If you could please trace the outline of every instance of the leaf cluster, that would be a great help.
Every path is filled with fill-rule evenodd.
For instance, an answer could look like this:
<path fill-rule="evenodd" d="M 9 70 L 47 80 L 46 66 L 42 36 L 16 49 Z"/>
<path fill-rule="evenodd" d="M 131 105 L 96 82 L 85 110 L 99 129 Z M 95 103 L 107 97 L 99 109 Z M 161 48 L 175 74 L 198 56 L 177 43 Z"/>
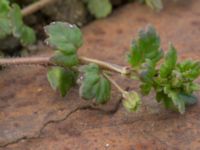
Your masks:
<path fill-rule="evenodd" d="M 15 37 L 20 39 L 22 45 L 28 45 L 34 43 L 36 39 L 34 31 L 29 27 L 24 24 L 23 21 L 21 11 L 18 5 L 13 3 L 11 7 L 10 4 L 8 0 L 1 0 L 0 3 L 0 39 L 2 39 L 6 37 L 11 34 Z"/>
<path fill-rule="evenodd" d="M 153 27 L 150 26 L 145 30 L 140 31 L 138 37 L 132 44 L 131 51 L 128 57 L 128 60 L 132 67 L 138 71 L 141 82 L 141 91 L 144 95 L 148 95 L 153 88 L 156 93 L 156 98 L 158 102 L 163 102 L 166 108 L 177 109 L 181 113 L 185 113 L 185 106 L 190 104 L 194 104 L 197 100 L 193 94 L 193 93 L 199 89 L 199 85 L 193 82 L 200 76 L 200 62 L 196 61 L 187 60 L 182 62 L 177 62 L 177 51 L 174 46 L 170 43 L 169 49 L 165 55 L 160 47 L 160 38 Z M 163 63 L 157 63 L 162 59 L 160 58 L 164 58 Z"/>

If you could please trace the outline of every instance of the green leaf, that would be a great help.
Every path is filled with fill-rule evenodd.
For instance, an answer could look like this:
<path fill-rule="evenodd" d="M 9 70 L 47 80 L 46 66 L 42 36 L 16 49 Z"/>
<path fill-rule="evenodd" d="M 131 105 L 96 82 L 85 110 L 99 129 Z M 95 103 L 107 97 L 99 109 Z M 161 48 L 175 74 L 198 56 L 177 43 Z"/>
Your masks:
<path fill-rule="evenodd" d="M 182 114 L 185 112 L 185 101 L 182 99 L 180 99 L 182 98 L 177 95 L 176 94 L 176 93 L 172 94 L 167 96 L 172 96 L 170 97 L 172 100 L 173 104 L 177 107 L 179 112 Z"/>
<path fill-rule="evenodd" d="M 87 2 L 88 8 L 91 14 L 95 16 L 97 18 L 103 18 L 107 16 L 111 13 L 112 9 L 112 5 L 110 1 L 108 0 L 88 0 Z"/>
<path fill-rule="evenodd" d="M 144 95 L 148 95 L 150 92 L 152 88 L 152 85 L 147 83 L 144 83 L 140 85 L 141 93 Z"/>
<path fill-rule="evenodd" d="M 164 98 L 166 94 L 162 92 L 158 92 L 157 90 L 156 94 L 156 98 L 157 102 L 161 102 Z"/>
<path fill-rule="evenodd" d="M 185 93 L 190 94 L 191 94 L 195 91 L 196 91 L 200 90 L 200 85 L 196 83 L 190 82 L 188 83 L 183 83 L 182 86 L 184 87 L 182 87 Z"/>
<path fill-rule="evenodd" d="M 127 111 L 132 112 L 133 112 L 137 111 L 139 107 L 141 104 L 141 99 L 137 92 L 133 91 L 131 92 L 127 92 L 123 94 L 124 99 L 123 101 L 123 105 Z"/>
<path fill-rule="evenodd" d="M 82 34 L 79 28 L 74 25 L 62 22 L 54 22 L 44 28 L 46 33 L 49 37 L 47 40 L 48 43 L 55 48 L 56 48 L 56 51 L 55 55 L 51 58 L 52 62 L 56 64 L 61 66 L 70 67 L 78 64 L 78 62 L 77 49 L 80 48 L 83 42 Z"/>
<path fill-rule="evenodd" d="M 182 115 L 185 111 L 185 102 L 182 98 L 179 92 L 177 92 L 174 90 L 172 90 L 167 87 L 164 88 L 164 93 L 167 94 L 167 95 L 172 101 L 175 107 L 176 106 L 178 110 Z"/>
<path fill-rule="evenodd" d="M 68 70 L 65 69 L 61 67 L 51 67 L 53 68 L 49 69 L 47 76 L 49 82 L 51 86 L 54 90 L 58 90 L 60 91 L 62 96 L 65 96 L 71 87 L 75 84 L 76 74 L 72 71 L 68 69 Z"/>
<path fill-rule="evenodd" d="M 0 16 L 6 16 L 8 13 L 10 9 L 9 2 L 8 0 L 0 0 Z"/>
<path fill-rule="evenodd" d="M 163 54 L 163 52 L 160 48 L 160 39 L 155 30 L 154 27 L 150 26 L 148 26 L 146 30 L 141 30 L 139 33 L 139 38 L 132 42 L 132 46 L 130 54 L 128 56 L 128 61 L 132 66 L 133 67 L 140 67 L 141 64 L 145 62 L 146 58 L 147 59 L 153 60 L 151 61 L 155 63 L 157 62 L 162 58 Z"/>
<path fill-rule="evenodd" d="M 177 112 L 177 108 L 175 107 L 173 102 L 170 98 L 166 97 L 163 99 L 163 101 L 165 108 L 173 110 L 176 110 Z"/>
<path fill-rule="evenodd" d="M 80 93 L 81 97 L 87 100 L 90 100 L 95 99 L 97 103 L 103 104 L 107 102 L 110 98 L 111 88 L 110 82 L 103 76 L 100 74 L 100 70 L 98 66 L 99 65 L 94 64 L 90 64 L 85 66 L 80 70 L 82 71 L 84 76 L 83 75 L 83 80 L 81 85 L 79 93 Z"/>
<path fill-rule="evenodd" d="M 177 71 L 179 71 L 183 77 L 184 78 L 189 80 L 192 81 L 199 77 L 200 75 L 200 62 L 198 61 L 194 62 L 196 61 L 187 60 L 186 61 L 182 61 L 184 62 L 178 64 L 177 67 Z"/>
<path fill-rule="evenodd" d="M 34 31 L 30 28 L 24 25 L 22 18 L 21 11 L 18 5 L 14 4 L 11 9 L 7 0 L 1 0 L 0 3 L 0 39 L 3 38 L 4 38 L 13 32 L 13 34 L 15 37 L 20 38 L 22 45 L 28 45 L 33 43 L 36 39 Z"/>
<path fill-rule="evenodd" d="M 69 24 L 70 23 L 58 22 L 54 22 L 49 25 L 45 27 L 45 30 L 46 34 L 50 37 L 47 39 L 47 43 L 54 47 L 58 50 L 70 51 L 73 49 L 70 47 L 76 48 L 73 50 L 76 50 L 81 47 L 82 43 L 83 43 L 83 39 L 82 34 L 80 30 L 77 26 Z"/>
<path fill-rule="evenodd" d="M 143 63 L 142 69 L 140 75 L 141 80 L 144 82 L 152 85 L 154 83 L 154 79 L 152 78 L 156 75 L 155 64 L 151 61 L 153 60 L 147 59 L 146 60 L 144 64 Z"/>
<path fill-rule="evenodd" d="M 183 86 L 184 79 L 183 78 L 181 73 L 175 70 L 173 70 L 171 76 L 168 78 L 164 78 L 168 80 L 168 84 L 169 83 L 172 85 L 170 86 L 176 89 L 184 87 Z M 163 77 L 162 79 L 164 79 Z"/>
<path fill-rule="evenodd" d="M 199 91 L 200 89 L 200 84 L 196 83 L 192 83 L 189 85 L 191 90 L 194 91 Z"/>
<path fill-rule="evenodd" d="M 51 58 L 51 62 L 60 66 L 67 67 L 71 67 L 78 64 L 78 58 L 76 53 L 67 54 L 59 51 L 56 51 L 55 55 Z"/>
<path fill-rule="evenodd" d="M 13 32 L 13 34 L 16 38 L 20 38 L 21 43 L 24 45 L 28 45 L 34 43 L 36 39 L 34 31 L 23 23 L 23 20 L 20 8 L 17 4 L 13 4 L 12 7 L 12 8 L 9 13 L 11 24 Z"/>
<path fill-rule="evenodd" d="M 9 19 L 5 17 L 1 17 L 0 15 L 0 39 L 3 39 L 4 38 L 12 32 Z"/>
<path fill-rule="evenodd" d="M 145 3 L 151 8 L 159 11 L 159 10 L 163 9 L 163 7 L 162 0 L 145 0 Z"/>
<path fill-rule="evenodd" d="M 99 75 L 93 74 L 95 75 L 89 74 L 84 78 L 84 79 L 81 85 L 80 89 L 80 93 L 81 97 L 85 99 L 85 100 L 89 100 L 94 99 L 96 94 L 98 85 L 97 85 L 99 81 L 100 77 L 99 79 Z"/>
<path fill-rule="evenodd" d="M 85 66 L 81 68 L 81 72 L 83 72 L 85 74 L 99 74 L 100 73 L 100 69 L 99 69 L 98 65 L 92 63 L 88 65 L 85 65 Z"/>
<path fill-rule="evenodd" d="M 13 33 L 15 37 L 20 38 L 23 27 L 23 24 L 22 17 L 20 9 L 18 5 L 14 4 L 12 7 L 11 12 L 10 10 L 9 14 L 11 21 Z"/>
<path fill-rule="evenodd" d="M 156 98 L 157 102 L 163 102 L 163 103 L 165 107 L 165 108 L 173 110 L 177 110 L 176 107 L 175 107 L 173 102 L 172 99 L 167 96 L 167 94 L 166 94 L 162 91 L 156 91 Z"/>
<path fill-rule="evenodd" d="M 11 31 L 10 22 L 8 17 L 8 13 L 10 9 L 9 2 L 10 1 L 5 0 L 1 0 L 0 3 L 0 39 L 3 39 L 4 38 L 11 33 L 12 29 Z"/>
<path fill-rule="evenodd" d="M 165 78 L 169 76 L 172 72 L 175 67 L 177 59 L 177 53 L 175 48 L 171 45 L 170 44 L 170 48 L 167 54 L 166 54 L 164 63 L 161 65 L 160 70 L 160 74 L 161 78 Z"/>
<path fill-rule="evenodd" d="M 142 82 L 141 86 L 140 86 L 142 94 L 144 95 L 148 95 L 150 92 L 153 86 L 154 82 L 154 77 L 156 74 L 155 65 L 151 60 L 147 59 L 146 59 L 145 63 L 142 65 L 142 69 L 140 74 L 140 78 Z"/>
<path fill-rule="evenodd" d="M 110 98 L 111 88 L 110 82 L 105 78 L 101 76 L 98 84 L 96 90 L 96 97 L 95 95 L 97 103 L 99 103 L 103 104 L 107 102 Z"/>
<path fill-rule="evenodd" d="M 197 101 L 197 97 L 196 97 L 193 95 L 189 95 L 184 93 L 180 93 L 179 95 L 180 99 L 182 99 L 185 103 L 187 105 L 192 105 L 196 103 Z"/>
<path fill-rule="evenodd" d="M 28 45 L 33 44 L 36 40 L 35 32 L 34 32 L 32 28 L 31 30 L 31 28 L 27 26 L 23 26 L 23 28 L 21 32 L 21 36 L 20 37 L 22 46 L 23 45 Z"/>

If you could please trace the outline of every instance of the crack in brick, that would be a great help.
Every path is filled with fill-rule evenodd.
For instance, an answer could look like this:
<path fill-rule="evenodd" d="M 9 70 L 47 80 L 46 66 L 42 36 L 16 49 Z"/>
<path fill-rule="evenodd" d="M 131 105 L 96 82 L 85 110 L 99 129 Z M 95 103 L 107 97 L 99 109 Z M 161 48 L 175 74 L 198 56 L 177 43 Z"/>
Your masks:
<path fill-rule="evenodd" d="M 112 109 L 107 111 L 97 107 L 93 107 L 92 105 L 88 104 L 87 105 L 79 106 L 74 109 L 68 113 L 62 118 L 60 119 L 47 121 L 47 122 L 43 124 L 43 125 L 40 129 L 38 134 L 35 136 L 29 136 L 31 137 L 24 136 L 13 141 L 0 145 L 0 148 L 4 148 L 14 144 L 16 144 L 24 140 L 33 140 L 41 137 L 43 130 L 50 124 L 59 123 L 66 120 L 68 118 L 73 114 L 77 112 L 79 110 L 93 110 L 102 112 L 106 114 L 115 114 L 118 110 L 120 106 L 122 99 L 121 97 L 116 104 Z"/>
<path fill-rule="evenodd" d="M 40 129 L 38 134 L 35 136 L 29 136 L 31 137 L 24 136 L 13 141 L 0 145 L 0 148 L 4 148 L 10 145 L 16 144 L 21 141 L 24 140 L 31 140 L 39 138 L 41 136 L 42 132 L 46 126 L 47 127 L 49 124 L 53 123 L 57 123 L 61 122 L 65 120 L 71 115 L 80 109 L 82 107 L 78 107 L 68 113 L 62 118 L 57 120 L 51 120 L 43 124 L 43 125 Z"/>

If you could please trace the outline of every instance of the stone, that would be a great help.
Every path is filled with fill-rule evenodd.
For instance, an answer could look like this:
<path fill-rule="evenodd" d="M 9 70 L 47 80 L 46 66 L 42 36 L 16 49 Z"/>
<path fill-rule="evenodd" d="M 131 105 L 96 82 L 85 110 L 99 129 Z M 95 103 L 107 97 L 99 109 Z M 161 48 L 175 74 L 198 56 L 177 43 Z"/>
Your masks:
<path fill-rule="evenodd" d="M 162 105 L 157 104 L 153 93 L 149 96 L 143 97 L 142 106 L 138 113 L 127 113 L 122 106 L 117 104 L 120 99 L 120 95 L 113 88 L 112 99 L 107 105 L 100 108 L 92 108 L 78 97 L 78 88 L 74 87 L 69 93 L 68 97 L 63 98 L 56 92 L 52 91 L 46 79 L 46 69 L 43 67 L 33 66 L 22 67 L 17 66 L 16 68 L 10 68 L 0 71 L 0 150 L 70 150 L 77 149 L 90 150 L 99 149 L 130 150 L 135 149 L 139 150 L 154 149 L 200 149 L 200 143 L 199 139 L 200 129 L 200 104 L 189 107 L 184 115 L 164 109 Z M 171 1 L 166 1 L 165 9 L 159 13 L 154 12 L 146 6 L 135 3 L 131 3 L 119 9 L 106 19 L 98 20 L 83 28 L 85 43 L 83 47 L 79 50 L 79 54 L 85 56 L 99 59 L 123 65 L 127 64 L 125 57 L 128 49 L 132 40 L 136 35 L 139 29 L 144 27 L 148 24 L 154 25 L 161 36 L 163 49 L 167 49 L 169 42 L 173 42 L 178 51 L 181 60 L 186 58 L 196 60 L 200 60 L 199 38 L 200 30 L 199 25 L 200 9 L 199 11 L 200 1 L 195 0 L 191 0 L 184 3 L 176 4 Z M 122 77 L 114 76 L 117 82 L 125 88 L 139 90 L 135 81 L 125 80 L 118 80 Z M 46 50 L 39 55 L 47 54 L 51 55 L 53 51 Z M 199 102 L 200 98 L 200 92 L 196 93 Z M 196 81 L 200 83 L 200 79 Z"/>
<path fill-rule="evenodd" d="M 54 21 L 64 21 L 81 26 L 87 22 L 87 9 L 84 4 L 82 0 L 58 0 L 57 2 L 42 9 L 42 12 L 48 16 L 49 16 L 50 19 Z"/>

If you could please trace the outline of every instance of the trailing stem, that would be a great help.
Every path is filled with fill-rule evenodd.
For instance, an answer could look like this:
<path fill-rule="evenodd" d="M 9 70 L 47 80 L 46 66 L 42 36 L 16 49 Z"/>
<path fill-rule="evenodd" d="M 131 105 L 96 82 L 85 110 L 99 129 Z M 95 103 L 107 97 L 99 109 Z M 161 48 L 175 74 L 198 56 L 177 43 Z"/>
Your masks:
<path fill-rule="evenodd" d="M 43 65 L 56 66 L 56 64 L 55 64 L 51 61 L 51 57 L 45 56 L 47 57 L 33 57 L 9 58 L 0 58 L 0 65 L 2 66 L 19 65 Z M 94 63 L 98 65 L 103 69 L 104 69 L 120 73 L 121 74 L 127 75 L 130 74 L 131 69 L 130 71 L 129 67 L 121 66 L 114 64 L 113 64 L 99 60 L 95 59 L 93 59 L 85 57 L 79 57 L 80 64 L 83 64 Z"/>
<path fill-rule="evenodd" d="M 0 65 L 3 66 L 19 65 L 52 65 L 54 64 L 50 63 L 50 57 L 24 57 L 24 58 L 22 57 L 20 58 L 0 58 Z"/>

